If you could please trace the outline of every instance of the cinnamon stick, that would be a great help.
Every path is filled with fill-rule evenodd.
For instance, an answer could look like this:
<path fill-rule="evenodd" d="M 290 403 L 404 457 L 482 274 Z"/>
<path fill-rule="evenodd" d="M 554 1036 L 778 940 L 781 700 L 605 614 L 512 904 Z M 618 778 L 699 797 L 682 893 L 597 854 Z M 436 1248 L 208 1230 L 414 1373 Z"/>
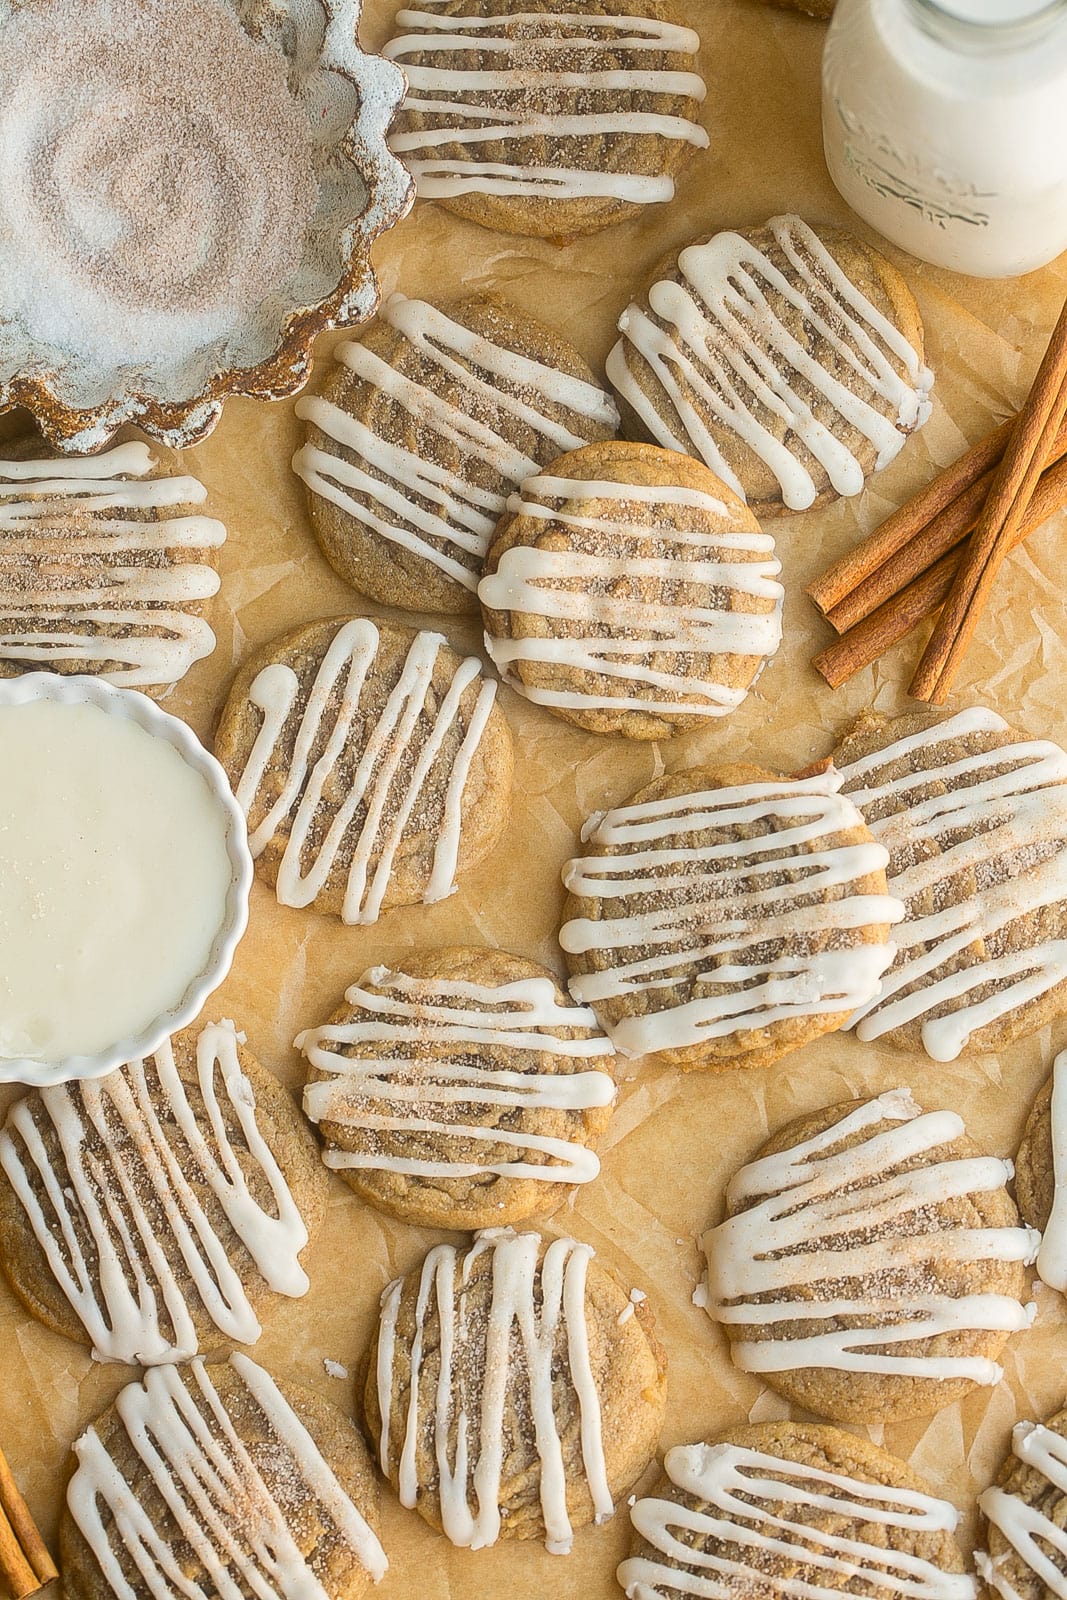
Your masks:
<path fill-rule="evenodd" d="M 987 499 L 909 689 L 915 698 L 934 704 L 943 703 L 974 632 L 999 568 L 1009 551 L 1067 412 L 1067 299 L 1026 400 L 1019 413 Z"/>
<path fill-rule="evenodd" d="M 1001 460 L 1015 423 L 1014 416 L 979 441 L 889 517 L 852 551 L 830 567 L 805 590 L 820 611 L 827 616 L 855 589 L 907 545 L 961 494 L 969 489 Z"/>
<path fill-rule="evenodd" d="M 876 660 L 942 604 L 950 590 L 964 552 L 958 548 L 947 552 L 941 559 L 813 658 L 813 664 L 832 689 L 838 687 Z M 1015 532 L 1013 549 L 1067 503 L 1067 459 L 1062 459 L 1042 474 L 1021 527 Z"/>
<path fill-rule="evenodd" d="M 23 1600 L 57 1577 L 58 1571 L 34 1522 L 28 1507 L 16 1484 L 6 1459 L 0 1449 L 0 1573 L 15 1600 Z"/>
<path fill-rule="evenodd" d="M 890 560 L 874 571 L 826 614 L 826 620 L 840 633 L 844 633 L 871 614 L 888 599 L 902 591 L 944 555 L 961 543 L 974 528 L 992 485 L 993 473 L 992 469 L 966 488 Z M 1046 469 L 1067 455 L 1067 425 L 1058 434 Z"/>

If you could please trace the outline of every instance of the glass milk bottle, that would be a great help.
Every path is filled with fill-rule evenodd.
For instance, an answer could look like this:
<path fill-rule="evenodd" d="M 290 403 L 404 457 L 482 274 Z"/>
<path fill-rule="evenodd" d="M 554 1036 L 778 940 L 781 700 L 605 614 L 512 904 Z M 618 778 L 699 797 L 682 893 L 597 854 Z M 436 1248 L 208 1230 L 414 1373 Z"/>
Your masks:
<path fill-rule="evenodd" d="M 1067 0 L 838 0 L 823 57 L 823 129 L 826 158 L 833 182 L 852 208 L 889 240 L 923 260 L 981 277 L 1015 276 L 1041 266 L 1067 248 Z"/>

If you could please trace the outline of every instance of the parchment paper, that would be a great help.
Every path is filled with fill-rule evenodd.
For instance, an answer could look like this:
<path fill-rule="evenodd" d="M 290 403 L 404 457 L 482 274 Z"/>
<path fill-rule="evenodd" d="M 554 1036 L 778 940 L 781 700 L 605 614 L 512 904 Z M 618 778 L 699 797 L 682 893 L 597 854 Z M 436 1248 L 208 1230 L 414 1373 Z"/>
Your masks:
<path fill-rule="evenodd" d="M 913 641 L 834 695 L 807 663 L 829 634 L 801 591 L 815 573 L 1021 401 L 1067 288 L 1067 260 L 1012 283 L 981 283 L 918 264 L 889 249 L 918 295 L 936 377 L 934 418 L 860 498 L 773 524 L 788 586 L 785 643 L 740 711 L 705 731 L 650 748 L 583 734 L 503 690 L 520 756 L 511 825 L 502 845 L 455 897 L 434 907 L 391 911 L 372 929 L 345 929 L 337 920 L 278 907 L 270 890 L 254 886 L 249 932 L 208 1014 L 233 1016 L 263 1063 L 295 1090 L 302 1080 L 293 1034 L 325 1018 L 361 971 L 419 944 L 486 941 L 562 968 L 555 933 L 561 897 L 559 873 L 588 811 L 621 801 L 660 772 L 720 756 L 791 770 L 822 756 L 865 703 L 900 712 L 918 645 Z M 908 1083 L 926 1107 L 954 1107 L 989 1150 L 1013 1156 L 1030 1102 L 1067 1034 L 1067 1020 L 999 1057 L 965 1058 L 948 1067 L 836 1034 L 760 1071 L 690 1076 L 623 1062 L 620 1100 L 603 1149 L 603 1172 L 553 1224 L 593 1244 L 603 1262 L 650 1296 L 671 1362 L 664 1448 L 744 1421 L 787 1415 L 784 1404 L 730 1364 L 720 1332 L 692 1302 L 700 1265 L 694 1239 L 719 1214 L 724 1183 L 770 1129 L 824 1104 Z M 691 0 L 680 8 L 701 33 L 711 148 L 691 159 L 674 204 L 565 249 L 491 233 L 422 202 L 375 252 L 383 290 L 430 296 L 494 287 L 562 331 L 600 369 L 619 312 L 666 250 L 720 227 L 753 224 L 792 208 L 810 220 L 858 224 L 832 190 L 821 160 L 818 82 L 823 25 L 746 0 Z M 302 620 L 371 608 L 333 574 L 311 538 L 301 486 L 288 465 L 302 434 L 291 405 L 233 400 L 213 437 L 186 455 L 230 533 L 221 557 L 222 589 L 210 612 L 219 647 L 192 671 L 167 704 L 208 738 L 235 664 L 248 650 Z M 306 1257 L 313 1290 L 273 1315 L 254 1356 L 351 1409 L 352 1383 L 326 1374 L 324 1357 L 355 1371 L 385 1282 L 418 1262 L 437 1236 L 383 1219 L 333 1178 L 328 1221 Z M 984 700 L 1029 734 L 1067 739 L 1067 626 L 1061 516 L 1008 561 L 949 708 Z M 48 1538 L 54 1542 L 70 1442 L 133 1374 L 127 1367 L 95 1365 L 79 1347 L 30 1321 L 0 1281 L 0 1438 Z M 927 1420 L 871 1428 L 871 1436 L 908 1460 L 968 1514 L 999 1464 L 1016 1416 L 1049 1414 L 1067 1394 L 1067 1307 L 1037 1283 L 1038 1322 L 1007 1349 L 1005 1382 Z M 379 1591 L 384 1600 L 619 1595 L 613 1571 L 629 1539 L 625 1505 L 610 1526 L 580 1532 L 570 1558 L 549 1557 L 538 1544 L 504 1544 L 474 1555 L 454 1550 L 383 1490 L 383 1539 L 392 1566 Z M 364 42 L 375 48 L 389 36 L 396 0 L 369 0 Z M 425 619 L 468 650 L 481 643 L 475 625 Z M 313 385 L 320 383 L 335 336 L 322 338 Z"/>

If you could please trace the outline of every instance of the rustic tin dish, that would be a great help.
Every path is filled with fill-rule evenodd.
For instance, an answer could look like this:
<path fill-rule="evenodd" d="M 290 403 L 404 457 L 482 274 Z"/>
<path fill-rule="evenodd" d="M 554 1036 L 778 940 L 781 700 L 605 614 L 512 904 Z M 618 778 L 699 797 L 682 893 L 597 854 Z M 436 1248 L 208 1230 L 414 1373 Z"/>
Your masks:
<path fill-rule="evenodd" d="M 289 94 L 308 124 L 311 168 L 318 187 L 295 267 L 268 300 L 234 313 L 233 326 L 213 327 L 210 339 L 179 361 L 163 340 L 157 357 L 91 369 L 58 339 L 46 338 L 9 298 L 13 274 L 0 272 L 0 413 L 18 405 L 29 408 L 49 442 L 66 452 L 97 450 L 126 422 L 173 447 L 186 447 L 212 430 L 230 393 L 271 400 L 293 393 L 307 380 L 314 337 L 326 328 L 356 325 L 374 312 L 380 295 L 369 261 L 370 244 L 409 210 L 415 192 L 411 178 L 386 146 L 386 132 L 404 94 L 404 76 L 392 63 L 362 51 L 355 38 L 362 0 L 222 0 L 249 37 L 283 57 Z M 20 249 L 32 268 L 32 257 L 20 232 L 19 186 L 10 183 L 0 199 L 0 248 Z M 25 91 L 30 127 L 45 157 L 62 110 L 40 109 L 47 99 Z M 60 189 L 63 227 L 80 230 L 96 197 L 91 187 L 78 212 Z M 7 141 L 27 141 L 10 110 L 0 131 L 5 170 L 10 172 Z M 17 24 L 23 0 L 0 0 L 0 69 L 5 24 Z M 108 200 L 124 178 L 101 178 L 98 187 Z M 31 164 L 22 197 L 41 192 Z M 254 140 L 238 147 L 241 160 L 256 159 Z M 22 63 L 11 50 L 6 69 L 16 79 Z M 86 118 L 67 115 L 69 126 L 84 127 Z M 121 64 L 124 55 L 116 47 L 110 59 Z M 209 151 L 222 162 L 231 152 Z"/>

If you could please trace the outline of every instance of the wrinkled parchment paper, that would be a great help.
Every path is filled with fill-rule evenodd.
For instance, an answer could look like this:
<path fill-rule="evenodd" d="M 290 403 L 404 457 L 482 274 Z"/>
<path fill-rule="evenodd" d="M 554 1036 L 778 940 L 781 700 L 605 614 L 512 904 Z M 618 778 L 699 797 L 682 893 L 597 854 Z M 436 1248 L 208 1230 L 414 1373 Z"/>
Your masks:
<path fill-rule="evenodd" d="M 555 933 L 562 895 L 559 874 L 588 811 L 621 801 L 660 772 L 711 758 L 749 759 L 788 771 L 821 757 L 864 704 L 901 712 L 917 644 L 911 641 L 835 695 L 808 665 L 829 634 L 802 593 L 805 582 L 1021 401 L 1067 288 L 1067 256 L 1042 272 L 1003 285 L 963 279 L 892 252 L 921 303 L 936 381 L 933 419 L 860 498 L 773 524 L 788 590 L 785 643 L 740 711 L 706 730 L 651 748 L 580 733 L 504 690 L 519 754 L 512 823 L 501 845 L 452 899 L 432 907 L 395 910 L 369 930 L 277 905 L 266 887 L 254 886 L 250 927 L 229 978 L 207 1010 L 235 1018 L 263 1063 L 295 1090 L 302 1080 L 294 1033 L 325 1019 L 361 971 L 419 944 L 486 941 L 562 968 Z M 947 1067 L 837 1034 L 762 1070 L 705 1077 L 621 1062 L 621 1098 L 603 1148 L 603 1172 L 553 1224 L 593 1244 L 604 1264 L 650 1296 L 671 1363 L 664 1447 L 744 1422 L 787 1415 L 786 1405 L 730 1364 L 720 1332 L 691 1301 L 700 1270 L 694 1238 L 719 1214 L 724 1183 L 773 1127 L 824 1104 L 908 1083 L 925 1106 L 956 1108 L 988 1150 L 1013 1156 L 1025 1117 L 1056 1049 L 1067 1045 L 1067 1020 L 999 1057 L 965 1058 Z M 422 202 L 375 250 L 383 291 L 429 296 L 494 288 L 559 329 L 600 369 L 617 315 L 665 251 L 721 227 L 751 225 L 791 208 L 813 221 L 854 223 L 822 167 L 818 87 L 823 25 L 746 0 L 691 0 L 680 8 L 701 33 L 711 147 L 689 162 L 674 204 L 567 248 L 495 235 Z M 220 593 L 209 610 L 219 644 L 166 702 L 207 739 L 237 660 L 282 630 L 311 618 L 371 609 L 333 574 L 314 543 L 290 458 L 302 435 L 292 405 L 232 400 L 215 434 L 185 458 L 210 489 L 209 510 L 228 524 Z M 254 1356 L 351 1410 L 352 1381 L 327 1375 L 324 1358 L 355 1371 L 385 1282 L 418 1263 L 436 1236 L 381 1218 L 334 1177 L 328 1221 L 305 1257 L 313 1290 L 272 1315 Z M 1060 516 L 1008 561 L 949 708 L 983 699 L 1031 735 L 1067 739 L 1067 620 Z M 31 1321 L 0 1281 L 0 1438 L 48 1538 L 54 1542 L 70 1442 L 133 1374 L 93 1363 L 80 1348 Z M 1067 1306 L 1037 1283 L 1038 1322 L 1007 1350 L 1004 1382 L 928 1419 L 869 1429 L 965 1511 L 969 1537 L 975 1496 L 997 1470 L 1015 1417 L 1058 1410 L 1067 1392 Z M 625 1505 L 610 1526 L 580 1532 L 570 1558 L 549 1557 L 538 1544 L 502 1544 L 474 1555 L 453 1549 L 383 1491 L 383 1537 L 391 1567 L 379 1590 L 384 1600 L 566 1596 L 603 1600 L 619 1595 L 613 1572 L 629 1538 Z M 397 0 L 369 0 L 363 36 L 372 49 L 388 38 Z M 467 650 L 480 646 L 475 625 L 427 619 Z M 335 336 L 322 338 L 313 385 L 321 382 Z"/>

